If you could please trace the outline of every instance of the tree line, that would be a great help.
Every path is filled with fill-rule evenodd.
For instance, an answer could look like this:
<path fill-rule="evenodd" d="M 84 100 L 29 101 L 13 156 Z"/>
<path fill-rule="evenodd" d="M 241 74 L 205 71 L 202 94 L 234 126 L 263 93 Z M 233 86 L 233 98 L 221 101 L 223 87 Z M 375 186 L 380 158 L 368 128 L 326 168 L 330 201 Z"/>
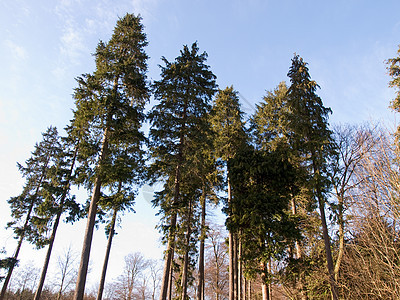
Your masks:
<path fill-rule="evenodd" d="M 49 127 L 25 164 L 17 165 L 25 181 L 21 194 L 8 200 L 13 221 L 7 224 L 18 241 L 14 255 L 1 260 L 1 267 L 6 270 L 0 299 L 6 299 L 8 286 L 24 239 L 40 248 L 47 247 L 47 254 L 33 299 L 41 299 L 55 236 L 61 219 L 71 222 L 87 217 L 87 223 L 73 299 L 84 299 L 92 239 L 96 222 L 105 222 L 108 239 L 97 298 L 102 300 L 108 263 L 118 213 L 133 210 L 138 188 L 145 183 L 162 183 L 162 189 L 154 194 L 153 203 L 160 217 L 158 228 L 166 247 L 159 291 L 160 299 L 209 299 L 211 293 L 215 299 L 270 299 L 274 298 L 307 299 L 398 298 L 400 292 L 398 276 L 398 161 L 397 136 L 376 125 L 344 125 L 331 128 L 328 119 L 332 111 L 324 105 L 317 92 L 320 86 L 311 78 L 307 63 L 297 54 L 292 58 L 288 73 L 289 84 L 283 81 L 273 90 L 268 91 L 249 118 L 241 110 L 238 93 L 232 86 L 219 90 L 216 78 L 207 62 L 207 52 L 200 52 L 197 42 L 184 47 L 173 61 L 162 58 L 160 79 L 151 83 L 147 78 L 146 36 L 139 16 L 128 14 L 119 19 L 109 42 L 99 42 L 95 54 L 96 71 L 79 76 L 73 96 L 75 103 L 72 119 L 61 137 L 55 127 Z M 213 244 L 213 229 L 208 221 L 209 207 L 221 205 L 226 216 L 226 243 Z M 392 87 L 400 87 L 400 49 L 399 57 L 387 60 Z M 84 186 L 93 195 L 84 205 L 80 205 L 70 190 L 74 186 Z M 399 111 L 400 91 L 393 103 L 393 108 Z M 214 255 L 214 266 L 206 265 L 211 259 L 207 255 Z M 119 299 L 133 299 L 130 294 Z M 145 108 L 153 96 L 150 109 Z M 228 258 L 221 261 L 225 250 Z"/>

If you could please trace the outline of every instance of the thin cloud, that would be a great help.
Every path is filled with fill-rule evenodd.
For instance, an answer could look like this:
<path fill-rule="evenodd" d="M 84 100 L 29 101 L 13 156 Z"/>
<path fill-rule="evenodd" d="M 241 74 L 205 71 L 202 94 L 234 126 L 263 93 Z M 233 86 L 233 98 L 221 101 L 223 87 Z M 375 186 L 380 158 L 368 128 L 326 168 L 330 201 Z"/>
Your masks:
<path fill-rule="evenodd" d="M 71 62 L 76 63 L 82 54 L 88 51 L 85 46 L 83 36 L 81 32 L 76 29 L 76 27 L 70 24 L 67 24 L 64 29 L 64 32 L 60 39 L 61 41 L 61 45 L 60 49 L 62 54 L 66 56 Z"/>
<path fill-rule="evenodd" d="M 10 50 L 12 57 L 17 60 L 25 60 L 28 56 L 27 52 L 23 46 L 18 45 L 12 41 L 10 40 L 6 40 L 5 43 L 6 47 Z"/>

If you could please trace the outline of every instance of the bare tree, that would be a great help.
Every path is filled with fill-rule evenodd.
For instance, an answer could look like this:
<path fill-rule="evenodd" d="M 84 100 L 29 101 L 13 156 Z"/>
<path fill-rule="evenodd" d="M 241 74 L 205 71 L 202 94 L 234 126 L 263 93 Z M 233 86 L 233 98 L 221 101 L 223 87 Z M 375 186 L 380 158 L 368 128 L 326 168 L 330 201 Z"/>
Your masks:
<path fill-rule="evenodd" d="M 57 271 L 58 276 L 56 284 L 57 288 L 57 300 L 63 299 L 63 295 L 71 289 L 76 281 L 77 276 L 78 260 L 78 254 L 73 251 L 71 245 L 64 249 L 62 254 L 57 257 L 57 267 L 58 273 Z"/>
<path fill-rule="evenodd" d="M 25 299 L 32 299 L 32 293 L 34 292 L 36 284 L 39 278 L 40 269 L 35 266 L 31 260 L 27 263 L 19 268 L 14 279 L 12 279 L 11 285 L 14 292 L 17 297 L 15 298 L 20 300 Z"/>
<path fill-rule="evenodd" d="M 357 188 L 352 191 L 352 207 L 351 240 L 346 247 L 342 264 L 343 271 L 342 288 L 347 299 L 400 299 L 400 268 L 398 263 L 400 259 L 399 227 L 400 207 L 398 200 L 400 196 L 399 151 L 398 147 L 394 142 L 394 136 L 387 133 L 378 132 L 373 134 L 379 139 L 370 152 L 361 160 L 355 173 L 358 183 Z"/>
<path fill-rule="evenodd" d="M 135 289 L 137 289 L 140 285 L 139 280 L 148 266 L 148 262 L 141 252 L 136 252 L 134 253 L 130 253 L 124 257 L 125 263 L 123 274 L 118 277 L 116 281 L 116 285 L 118 288 L 117 296 L 121 299 L 129 300 L 136 299 L 134 296 Z"/>
<path fill-rule="evenodd" d="M 339 239 L 338 252 L 334 270 L 335 280 L 338 281 L 339 273 L 340 268 L 344 252 L 346 227 L 347 221 L 347 211 L 352 202 L 351 197 L 351 193 L 358 185 L 362 183 L 363 179 L 356 175 L 355 172 L 364 158 L 375 150 L 374 147 L 379 138 L 376 128 L 366 125 L 362 126 L 350 125 L 339 125 L 334 127 L 334 136 L 338 151 L 336 158 L 333 162 L 332 171 L 332 179 L 334 194 L 337 200 L 332 206 L 338 226 L 338 241 Z"/>
<path fill-rule="evenodd" d="M 226 236 L 224 232 L 223 226 L 217 225 L 212 225 L 209 231 L 206 248 L 205 275 L 205 295 L 210 299 L 214 298 L 216 300 L 228 299 L 229 295 L 228 289 L 229 279 L 228 267 L 229 263 L 228 248 L 225 242 Z"/>
<path fill-rule="evenodd" d="M 157 289 L 160 285 L 161 279 L 161 275 L 162 269 L 160 264 L 159 261 L 152 259 L 154 260 L 148 260 L 149 275 L 149 279 L 151 283 L 151 300 L 155 300 L 157 295 L 156 294 Z"/>

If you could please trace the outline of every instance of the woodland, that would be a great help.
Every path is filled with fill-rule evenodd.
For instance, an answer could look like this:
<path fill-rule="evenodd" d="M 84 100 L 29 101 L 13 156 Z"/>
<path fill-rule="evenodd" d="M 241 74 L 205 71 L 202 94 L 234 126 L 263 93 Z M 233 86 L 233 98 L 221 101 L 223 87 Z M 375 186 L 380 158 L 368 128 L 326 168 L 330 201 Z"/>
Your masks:
<path fill-rule="evenodd" d="M 379 124 L 339 125 L 331 126 L 328 120 L 332 110 L 325 106 L 317 93 L 319 86 L 311 77 L 307 63 L 297 54 L 293 55 L 287 75 L 288 82 L 283 81 L 257 104 L 253 115 L 247 117 L 241 109 L 239 94 L 233 86 L 217 87 L 216 78 L 207 62 L 207 53 L 201 51 L 197 42 L 184 47 L 172 62 L 163 57 L 160 67 L 160 79 L 152 82 L 146 77 L 148 56 L 145 51 L 147 41 L 141 18 L 130 13 L 119 19 L 108 42 L 99 42 L 95 51 L 95 72 L 77 76 L 74 97 L 73 118 L 60 135 L 58 129 L 50 125 L 27 160 L 17 166 L 25 182 L 20 194 L 7 200 L 14 220 L 6 224 L 18 243 L 11 257 L 3 250 L 0 262 L 2 287 L 0 299 L 156 299 L 241 300 L 264 299 L 400 299 L 400 203 L 400 153 L 398 135 Z M 162 189 L 154 193 L 152 204 L 159 218 L 158 228 L 165 248 L 163 263 L 148 259 L 141 252 L 130 253 L 124 258 L 125 266 L 118 278 L 109 281 L 106 275 L 118 214 L 133 211 L 139 187 L 144 185 L 162 183 Z M 73 223 L 82 218 L 88 219 L 80 257 L 69 248 L 56 259 L 59 272 L 55 277 L 46 276 L 57 230 L 62 221 Z M 92 239 L 98 223 L 106 224 L 107 243 L 104 247 L 103 269 L 96 291 L 86 288 Z M 41 271 L 31 265 L 18 265 L 18 255 L 24 242 L 48 249 Z M 386 60 L 388 72 L 392 79 L 388 85 L 396 90 L 396 97 L 392 102 L 392 110 L 400 111 L 400 47 L 397 57 Z M 226 218 L 224 227 L 209 220 L 209 211 L 221 206 Z M 70 191 L 75 185 L 89 190 L 92 197 L 83 203 Z"/>

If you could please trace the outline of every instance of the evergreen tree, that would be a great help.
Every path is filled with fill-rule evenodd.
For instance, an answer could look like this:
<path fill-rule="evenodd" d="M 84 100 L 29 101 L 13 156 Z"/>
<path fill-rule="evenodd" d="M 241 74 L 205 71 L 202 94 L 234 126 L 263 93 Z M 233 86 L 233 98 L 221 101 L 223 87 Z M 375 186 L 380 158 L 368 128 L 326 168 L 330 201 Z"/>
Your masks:
<path fill-rule="evenodd" d="M 25 238 L 31 242 L 35 243 L 39 247 L 43 246 L 44 240 L 39 222 L 34 222 L 35 209 L 44 201 L 43 194 L 43 184 L 48 178 L 48 170 L 54 163 L 56 153 L 60 150 L 58 133 L 56 127 L 49 127 L 47 131 L 43 134 L 43 140 L 36 145 L 31 157 L 27 160 L 25 166 L 18 164 L 18 167 L 26 182 L 22 192 L 19 196 L 13 197 L 8 200 L 11 211 L 11 215 L 14 220 L 8 223 L 7 227 L 12 229 L 18 242 L 17 247 L 11 259 L 12 263 L 9 266 L 7 275 L 4 281 L 0 297 L 1 300 L 4 299 L 8 284 L 15 266 L 17 262 L 22 243 Z"/>
<path fill-rule="evenodd" d="M 228 215 L 227 224 L 229 224 L 234 215 L 239 211 L 235 210 L 231 190 L 231 186 L 229 168 L 229 160 L 235 157 L 236 153 L 246 146 L 247 136 L 244 126 L 243 115 L 240 106 L 238 94 L 231 86 L 219 91 L 213 106 L 211 121 L 214 133 L 214 142 L 215 156 L 224 163 L 226 169 L 227 187 L 227 191 L 228 197 L 225 209 Z M 237 241 L 237 233 L 235 228 L 229 226 L 229 265 L 230 275 L 229 279 L 230 285 L 230 300 L 234 299 L 238 289 L 238 285 L 235 281 L 237 266 L 237 251 L 235 251 L 234 243 Z"/>
<path fill-rule="evenodd" d="M 397 53 L 398 56 L 390 59 L 388 59 L 387 63 L 388 67 L 387 68 L 392 79 L 389 83 L 389 86 L 395 88 L 396 90 L 396 95 L 395 99 L 393 99 L 392 103 L 392 107 L 395 111 L 400 112 L 400 44 Z M 397 133 L 397 138 L 399 138 L 400 130 L 400 128 L 398 128 Z"/>
<path fill-rule="evenodd" d="M 78 178 L 78 182 L 84 183 L 93 190 L 88 213 L 88 219 L 74 299 L 83 299 L 91 243 L 98 204 L 101 194 L 101 187 L 116 182 L 107 177 L 108 172 L 112 170 L 120 157 L 121 152 L 128 155 L 132 158 L 140 160 L 143 151 L 141 147 L 144 140 L 144 136 L 140 129 L 144 116 L 143 112 L 148 93 L 146 82 L 147 56 L 143 49 L 147 44 L 140 17 L 131 14 L 127 14 L 117 22 L 112 37 L 108 43 L 99 42 L 95 55 L 96 61 L 96 71 L 92 74 L 86 74 L 78 78 L 78 86 L 75 90 L 74 96 L 76 105 L 70 135 L 82 138 L 82 143 L 77 157 L 81 163 L 80 170 L 83 170 Z M 130 168 L 135 165 L 131 164 L 125 167 Z"/>
<path fill-rule="evenodd" d="M 65 138 L 59 143 L 59 148 L 55 156 L 55 164 L 48 169 L 48 180 L 43 183 L 43 193 L 44 201 L 36 208 L 37 214 L 35 221 L 36 223 L 47 224 L 42 231 L 44 233 L 45 229 L 51 230 L 50 236 L 46 241 L 48 247 L 38 286 L 34 298 L 35 300 L 40 299 L 51 255 L 56 234 L 62 214 L 69 210 L 69 214 L 66 220 L 72 222 L 77 220 L 81 215 L 81 210 L 79 206 L 75 201 L 74 197 L 69 195 L 79 143 L 72 143 Z"/>
<path fill-rule="evenodd" d="M 304 285 L 304 278 L 303 274 L 305 269 L 303 262 L 303 248 L 305 232 L 308 230 L 308 226 L 304 226 L 307 220 L 313 219 L 309 212 L 307 201 L 303 200 L 310 197 L 305 182 L 305 173 L 301 165 L 301 158 L 296 150 L 291 147 L 290 140 L 291 133 L 288 102 L 288 88 L 285 82 L 281 82 L 273 91 L 268 91 L 262 102 L 256 106 L 256 111 L 251 119 L 251 125 L 253 138 L 256 148 L 269 152 L 274 152 L 278 151 L 287 156 L 292 166 L 296 171 L 296 184 L 291 186 L 290 210 L 293 218 L 301 217 L 303 219 L 301 231 L 303 235 L 302 239 L 295 240 L 294 245 L 289 245 L 289 263 L 290 267 L 286 269 L 291 278 L 299 279 L 297 284 L 292 280 L 292 286 L 296 288 L 295 293 L 299 293 L 302 299 L 307 298 L 303 295 Z M 293 270 L 301 270 L 301 274 Z M 297 268 L 292 268 L 293 264 Z M 301 268 L 296 266 L 302 265 Z"/>
<path fill-rule="evenodd" d="M 307 181 L 308 189 L 311 193 L 312 198 L 318 203 L 323 235 L 328 270 L 330 278 L 331 291 L 333 299 L 338 299 L 337 286 L 334 277 L 334 271 L 330 240 L 325 213 L 325 205 L 327 201 L 327 195 L 331 184 L 328 178 L 328 163 L 335 152 L 335 147 L 332 137 L 332 133 L 328 127 L 328 116 L 332 111 L 328 108 L 324 107 L 321 99 L 316 93 L 318 86 L 316 82 L 310 79 L 307 65 L 300 56 L 295 55 L 288 73 L 291 83 L 287 95 L 289 129 L 288 136 L 289 143 L 292 149 L 297 153 L 297 157 L 302 159 L 301 165 L 304 169 L 308 177 Z"/>
<path fill-rule="evenodd" d="M 287 93 L 288 87 L 284 81 L 277 86 L 274 91 L 267 91 L 267 95 L 263 97 L 263 100 L 260 104 L 256 105 L 256 110 L 251 119 L 251 126 L 253 135 L 253 139 L 257 148 L 268 151 L 273 151 L 279 148 L 284 148 L 288 149 L 288 117 Z"/>
<path fill-rule="evenodd" d="M 234 187 L 233 192 L 235 203 L 240 209 L 230 224 L 240 229 L 240 243 L 241 247 L 240 258 L 246 273 L 249 278 L 261 275 L 265 299 L 269 299 L 267 286 L 271 281 L 271 275 L 268 269 L 271 259 L 281 260 L 287 252 L 288 247 L 295 238 L 299 238 L 298 220 L 288 213 L 289 204 L 292 196 L 291 192 L 295 183 L 295 170 L 284 153 L 280 150 L 271 152 L 250 149 L 240 152 L 230 161 L 229 165 L 231 180 Z"/>
<path fill-rule="evenodd" d="M 182 209 L 187 212 L 190 207 L 189 202 L 192 196 L 185 197 L 184 193 L 185 187 L 190 185 L 188 178 L 191 167 L 191 160 L 197 151 L 196 146 L 203 142 L 208 126 L 206 117 L 210 110 L 210 102 L 216 88 L 215 77 L 206 63 L 207 53 L 200 53 L 196 42 L 191 47 L 185 46 L 174 62 L 169 62 L 165 57 L 161 58 L 166 66 L 161 66 L 161 80 L 155 82 L 153 87 L 155 99 L 160 103 L 155 105 L 149 114 L 149 119 L 151 123 L 150 134 L 150 147 L 152 162 L 150 169 L 154 181 L 161 178 L 165 180 L 164 190 L 160 192 L 154 200 L 154 205 L 160 207 L 160 212 L 163 216 L 163 226 L 167 246 L 161 292 L 161 299 L 167 299 L 168 287 L 171 293 L 171 271 L 175 247 L 178 216 L 191 215 L 182 213 Z M 192 194 L 193 190 L 187 189 L 188 193 Z M 185 297 L 185 287 L 181 294 Z"/>

